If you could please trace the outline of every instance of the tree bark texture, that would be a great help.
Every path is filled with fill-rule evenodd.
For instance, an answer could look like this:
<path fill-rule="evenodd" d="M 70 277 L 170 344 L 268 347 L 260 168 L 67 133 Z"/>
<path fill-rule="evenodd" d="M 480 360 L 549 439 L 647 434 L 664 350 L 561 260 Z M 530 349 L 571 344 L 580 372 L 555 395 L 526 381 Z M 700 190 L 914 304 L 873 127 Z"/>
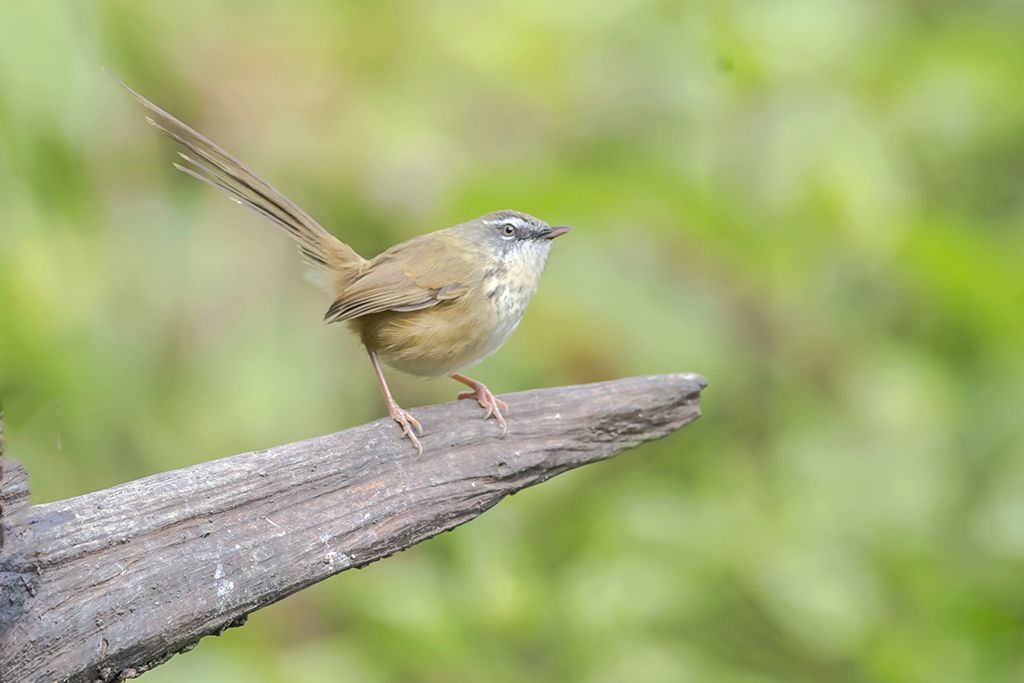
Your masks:
<path fill-rule="evenodd" d="M 325 436 L 165 472 L 66 500 L 29 506 L 26 471 L 16 462 L 0 455 L 0 525 L 5 536 L 0 558 L 0 682 L 7 683 L 38 681 L 110 681 L 133 677 L 194 646 L 203 637 L 242 623 L 248 613 L 342 571 L 381 559 L 476 517 L 509 494 L 579 466 L 611 457 L 620 451 L 666 435 L 698 418 L 703 378 L 691 373 L 630 378 L 601 383 L 529 391 L 502 397 L 510 404 L 509 433 L 505 438 L 472 400 L 414 409 L 429 432 L 423 437 L 424 454 L 418 455 L 389 418 Z"/>

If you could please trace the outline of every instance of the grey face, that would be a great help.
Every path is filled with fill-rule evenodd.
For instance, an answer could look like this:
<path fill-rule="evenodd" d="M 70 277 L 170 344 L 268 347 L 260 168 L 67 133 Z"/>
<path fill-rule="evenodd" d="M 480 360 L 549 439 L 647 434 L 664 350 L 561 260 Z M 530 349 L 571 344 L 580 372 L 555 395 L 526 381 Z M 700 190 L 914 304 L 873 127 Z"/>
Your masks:
<path fill-rule="evenodd" d="M 524 213 L 510 210 L 505 210 L 492 213 L 477 219 L 482 233 L 481 237 L 493 246 L 495 251 L 508 257 L 517 254 L 534 253 L 540 256 L 546 256 L 550 248 L 550 240 L 570 230 L 566 226 L 552 227 L 542 220 Z"/>

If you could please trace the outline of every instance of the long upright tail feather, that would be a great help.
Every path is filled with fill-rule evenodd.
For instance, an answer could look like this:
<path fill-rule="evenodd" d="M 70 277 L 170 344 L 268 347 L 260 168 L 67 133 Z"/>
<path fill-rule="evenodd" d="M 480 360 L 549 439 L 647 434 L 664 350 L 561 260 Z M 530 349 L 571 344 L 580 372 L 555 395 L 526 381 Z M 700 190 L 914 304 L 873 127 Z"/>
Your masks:
<path fill-rule="evenodd" d="M 226 191 L 233 200 L 274 222 L 298 242 L 300 251 L 310 266 L 325 270 L 344 269 L 362 264 L 364 260 L 350 247 L 327 231 L 299 207 L 268 183 L 263 180 L 230 154 L 207 138 L 156 105 L 122 82 L 122 86 L 147 110 L 147 121 L 178 144 L 183 149 L 179 154 L 184 163 L 174 165 L 179 171 Z"/>

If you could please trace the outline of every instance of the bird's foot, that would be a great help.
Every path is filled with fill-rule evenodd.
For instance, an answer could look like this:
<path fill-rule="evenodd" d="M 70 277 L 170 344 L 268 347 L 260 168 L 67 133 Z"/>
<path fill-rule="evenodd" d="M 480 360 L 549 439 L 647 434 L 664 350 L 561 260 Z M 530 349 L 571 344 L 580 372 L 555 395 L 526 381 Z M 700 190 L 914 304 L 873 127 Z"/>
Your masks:
<path fill-rule="evenodd" d="M 394 400 L 387 401 L 388 414 L 401 426 L 404 437 L 409 439 L 413 446 L 417 449 L 418 453 L 422 455 L 423 449 L 419 439 L 416 433 L 423 434 L 423 429 L 419 421 L 408 411 L 400 407 Z"/>
<path fill-rule="evenodd" d="M 504 414 L 509 413 L 509 407 L 507 403 L 495 397 L 493 394 L 484 384 L 478 382 L 473 385 L 474 390 L 470 392 L 463 392 L 458 395 L 458 399 L 476 399 L 480 406 L 486 409 L 485 420 L 493 416 L 502 430 L 503 435 L 507 434 L 508 429 Z"/>

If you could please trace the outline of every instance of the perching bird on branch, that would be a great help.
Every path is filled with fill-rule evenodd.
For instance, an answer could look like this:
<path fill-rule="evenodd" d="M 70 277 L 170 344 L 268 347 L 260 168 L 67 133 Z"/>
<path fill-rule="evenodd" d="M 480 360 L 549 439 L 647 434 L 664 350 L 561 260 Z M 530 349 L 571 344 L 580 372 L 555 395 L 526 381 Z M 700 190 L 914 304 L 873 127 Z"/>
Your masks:
<path fill-rule="evenodd" d="M 324 318 L 329 322 L 346 322 L 358 334 L 369 355 L 389 413 L 420 453 L 423 449 L 416 434 L 424 432 L 418 420 L 395 402 L 383 374 L 379 360 L 400 371 L 427 377 L 448 376 L 472 389 L 457 398 L 475 398 L 505 433 L 507 404 L 496 398 L 484 384 L 459 373 L 495 352 L 518 326 L 543 271 L 553 239 L 571 230 L 566 226 L 553 227 L 538 218 L 512 210 L 497 211 L 456 226 L 425 234 L 398 244 L 367 260 L 318 224 L 309 215 L 216 144 L 126 86 L 148 112 L 147 121 L 180 145 L 183 164 L 174 164 L 180 171 L 227 191 L 235 201 L 255 211 L 282 227 L 297 243 L 306 263 L 315 271 L 315 278 L 334 299 Z"/>

